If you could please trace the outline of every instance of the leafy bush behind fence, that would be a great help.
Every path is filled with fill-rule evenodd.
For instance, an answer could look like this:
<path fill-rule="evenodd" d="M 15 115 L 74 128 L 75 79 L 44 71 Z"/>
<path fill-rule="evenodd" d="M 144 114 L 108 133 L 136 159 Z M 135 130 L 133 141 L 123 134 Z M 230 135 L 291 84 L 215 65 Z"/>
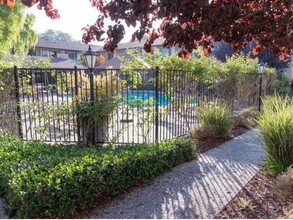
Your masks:
<path fill-rule="evenodd" d="M 0 134 L 12 134 L 16 136 L 20 135 L 19 134 L 18 131 L 17 116 L 16 109 L 17 105 L 17 101 L 15 95 L 15 87 L 13 75 L 13 69 L 6 69 L 2 71 L 0 71 Z"/>
<path fill-rule="evenodd" d="M 255 106 L 258 98 L 258 74 L 254 68 L 257 61 L 245 61 L 241 58 L 235 63 L 241 63 L 237 66 L 227 62 L 224 67 L 213 61 L 208 69 L 207 57 L 190 63 L 190 68 L 182 70 L 154 69 L 147 70 L 126 68 L 121 70 L 110 69 L 106 70 L 94 70 L 92 86 L 90 79 L 91 75 L 88 70 L 74 69 L 37 69 L 27 68 L 15 69 L 19 87 L 18 91 L 20 98 L 18 105 L 20 112 L 17 119 L 18 123 L 10 123 L 17 126 L 24 140 L 42 140 L 52 142 L 77 142 L 84 145 L 95 143 L 140 143 L 160 141 L 187 134 L 197 122 L 197 118 L 195 108 L 203 102 L 207 102 L 217 100 L 229 106 L 232 111 L 251 106 Z M 277 89 L 275 73 L 267 68 L 263 78 L 263 94 L 270 94 Z M 99 114 L 95 117 L 87 118 L 83 117 L 83 109 L 90 109 Z M 117 100 L 111 108 L 104 108 L 94 103 L 109 103 L 104 100 Z M 170 57 L 171 64 L 181 62 L 174 57 Z M 8 101 L 3 101 L 7 110 Z M 16 112 L 16 107 L 11 108 L 11 112 Z M 2 125 L 4 118 L 0 118 Z M 11 91 L 15 90 L 12 84 Z M 250 68 L 243 69 L 246 65 Z M 12 95 L 9 100 L 13 100 Z M 80 105 L 85 102 L 85 106 Z"/>

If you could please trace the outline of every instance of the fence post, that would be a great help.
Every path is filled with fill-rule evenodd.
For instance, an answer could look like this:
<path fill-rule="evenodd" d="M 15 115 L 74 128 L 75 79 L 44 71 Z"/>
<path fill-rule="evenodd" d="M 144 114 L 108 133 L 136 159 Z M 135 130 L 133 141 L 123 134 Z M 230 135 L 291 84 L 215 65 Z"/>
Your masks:
<path fill-rule="evenodd" d="M 262 89 L 262 74 L 259 74 L 259 90 L 258 105 L 258 111 L 261 111 L 261 103 Z"/>
<path fill-rule="evenodd" d="M 157 144 L 158 140 L 159 126 L 159 93 L 158 95 L 159 91 L 159 67 L 156 67 L 155 72 L 155 79 L 156 77 L 155 86 L 155 95 L 156 99 L 155 106 L 155 141 Z"/>
<path fill-rule="evenodd" d="M 93 74 L 92 69 L 90 69 L 90 101 L 93 106 L 94 104 L 94 72 Z M 95 144 L 95 128 L 96 124 L 94 123 L 92 128 L 91 141 L 94 146 Z"/>
<path fill-rule="evenodd" d="M 78 96 L 78 77 L 77 66 L 74 66 L 74 70 L 75 82 L 74 81 L 75 85 L 75 96 Z M 76 117 L 77 123 L 77 133 L 78 143 L 81 143 L 80 125 L 80 118 L 78 117 L 80 117 L 77 113 Z M 76 100 L 75 107 L 79 106 L 78 105 L 78 99 L 73 99 Z"/>
<path fill-rule="evenodd" d="M 23 139 L 22 122 L 21 116 L 20 99 L 19 88 L 18 73 L 17 66 L 14 66 L 14 74 L 15 90 L 16 103 L 17 119 L 18 128 L 19 138 L 22 139 Z"/>

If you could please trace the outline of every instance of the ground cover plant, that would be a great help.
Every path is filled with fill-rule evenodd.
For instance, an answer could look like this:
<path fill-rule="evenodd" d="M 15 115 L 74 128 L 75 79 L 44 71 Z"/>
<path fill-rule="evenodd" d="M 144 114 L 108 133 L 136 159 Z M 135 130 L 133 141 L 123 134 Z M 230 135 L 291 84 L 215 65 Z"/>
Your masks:
<path fill-rule="evenodd" d="M 62 146 L 46 144 L 41 142 L 29 142 L 25 143 L 10 137 L 0 139 L 0 191 L 7 203 L 6 212 L 9 217 L 18 218 L 46 218 L 67 217 L 78 210 L 89 207 L 96 204 L 103 196 L 115 196 L 122 190 L 126 189 L 136 183 L 150 179 L 163 172 L 182 162 L 192 160 L 195 155 L 195 146 L 190 139 L 184 138 L 177 138 L 157 144 L 145 144 L 126 146 L 109 147 L 99 148 L 95 147 L 81 148 L 77 146 Z"/>

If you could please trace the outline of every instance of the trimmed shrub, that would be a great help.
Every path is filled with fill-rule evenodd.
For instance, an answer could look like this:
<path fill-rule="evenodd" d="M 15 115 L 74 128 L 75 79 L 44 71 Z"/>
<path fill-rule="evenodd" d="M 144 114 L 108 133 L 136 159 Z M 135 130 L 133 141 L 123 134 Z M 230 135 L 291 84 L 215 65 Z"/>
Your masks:
<path fill-rule="evenodd" d="M 293 165 L 293 99 L 288 97 L 289 96 L 282 97 L 278 95 L 275 95 L 270 97 L 266 97 L 263 101 L 263 111 L 261 115 L 257 121 L 259 126 L 260 132 L 264 140 L 265 144 L 264 148 L 266 155 L 266 165 L 269 170 L 277 173 L 286 171 L 289 166 Z"/>
<path fill-rule="evenodd" d="M 177 138 L 157 144 L 139 144 L 128 146 L 98 148 L 94 147 L 85 148 L 81 148 L 77 146 L 63 146 L 51 145 L 40 142 L 30 142 L 26 143 L 10 138 L 0 138 L 0 190 L 8 205 L 6 211 L 9 217 L 16 218 L 52 218 L 69 216 L 76 211 L 84 208 L 88 208 L 94 204 L 105 195 L 114 196 L 136 183 L 152 178 L 182 162 L 192 160 L 195 155 L 195 146 L 190 139 L 184 138 Z"/>
<path fill-rule="evenodd" d="M 223 137 L 227 136 L 230 134 L 232 127 L 233 123 L 232 116 L 229 110 L 225 106 L 218 103 L 219 102 L 216 102 L 212 103 L 204 103 L 199 107 L 197 108 L 197 112 L 199 119 L 200 123 L 203 125 L 214 127 L 216 136 Z"/>

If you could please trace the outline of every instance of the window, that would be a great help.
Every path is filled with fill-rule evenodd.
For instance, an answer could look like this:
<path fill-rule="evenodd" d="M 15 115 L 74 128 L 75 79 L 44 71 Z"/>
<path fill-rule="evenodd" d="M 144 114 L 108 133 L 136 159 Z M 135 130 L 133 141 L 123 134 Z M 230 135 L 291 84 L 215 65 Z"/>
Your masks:
<path fill-rule="evenodd" d="M 77 60 L 78 57 L 77 52 L 66 52 L 68 55 L 69 59 L 76 60 Z"/>
<path fill-rule="evenodd" d="M 41 56 L 44 57 L 48 57 L 50 53 L 48 52 L 50 51 L 44 50 L 41 51 Z"/>
<path fill-rule="evenodd" d="M 44 57 L 56 57 L 56 52 L 47 50 L 41 50 L 41 56 Z"/>
<path fill-rule="evenodd" d="M 109 53 L 108 56 L 108 60 L 115 58 L 117 55 L 112 53 Z"/>

